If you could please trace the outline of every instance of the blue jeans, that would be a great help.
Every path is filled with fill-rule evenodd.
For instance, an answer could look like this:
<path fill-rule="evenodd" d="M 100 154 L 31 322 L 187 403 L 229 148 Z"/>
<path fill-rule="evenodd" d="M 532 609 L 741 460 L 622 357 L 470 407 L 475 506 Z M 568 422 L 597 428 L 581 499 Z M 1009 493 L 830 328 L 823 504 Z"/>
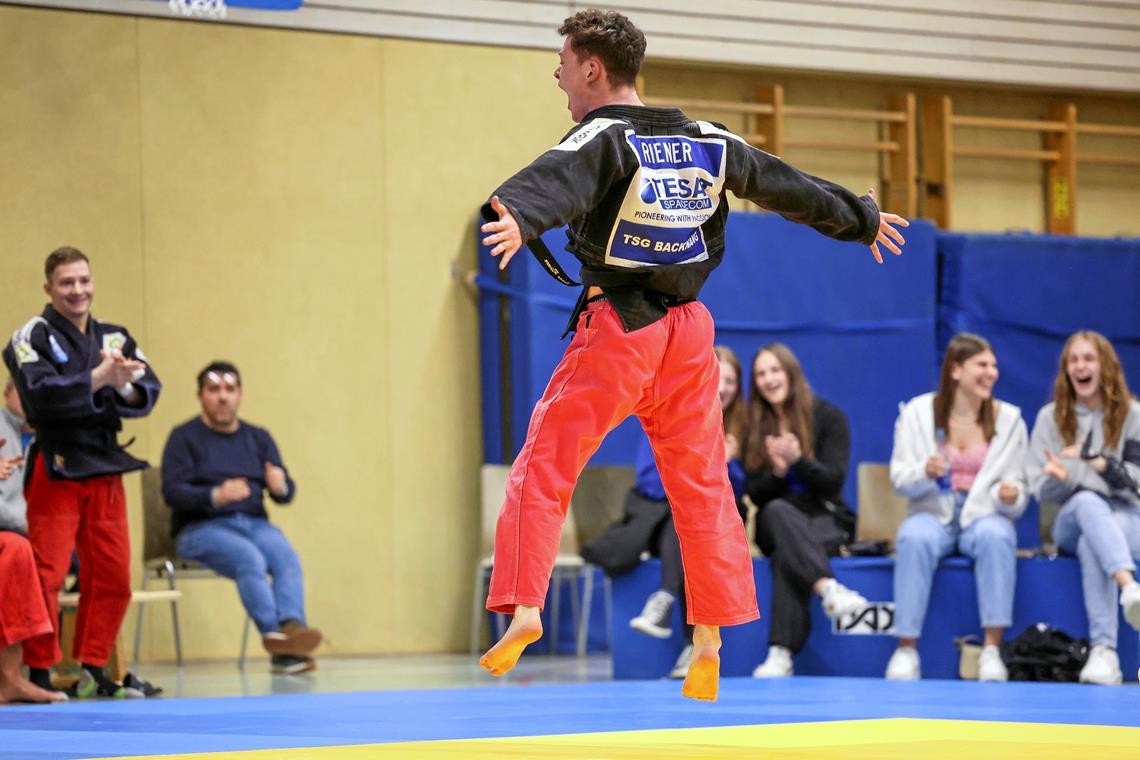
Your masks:
<path fill-rule="evenodd" d="M 1135 558 L 1140 558 L 1140 509 L 1128 503 L 1108 499 L 1090 491 L 1079 491 L 1066 501 L 1059 512 L 1053 527 L 1053 538 L 1061 552 L 1077 556 L 1080 562 L 1084 600 L 1089 623 L 1090 644 L 1116 647 L 1118 635 L 1117 584 L 1111 575 L 1121 570 L 1136 571 Z"/>
<path fill-rule="evenodd" d="M 304 624 L 303 577 L 299 558 L 280 530 L 266 519 L 238 513 L 213 518 L 188 525 L 177 536 L 177 551 L 181 557 L 198 561 L 221 575 L 236 581 L 242 603 L 262 634 L 278 630 L 281 622 L 292 619 Z M 266 575 L 273 578 L 271 587 Z"/>
<path fill-rule="evenodd" d="M 894 596 L 895 602 L 894 635 L 901 638 L 917 638 L 921 635 L 934 576 L 940 561 L 956 550 L 973 560 L 981 623 L 984 628 L 996 627 L 1005 628 L 1012 624 L 1014 590 L 1016 579 L 1016 532 L 1012 521 L 996 513 L 979 519 L 963 531 L 959 526 L 957 516 L 965 494 L 959 496 L 955 519 L 945 527 L 930 513 L 918 513 L 908 516 L 899 528 L 894 573 Z"/>

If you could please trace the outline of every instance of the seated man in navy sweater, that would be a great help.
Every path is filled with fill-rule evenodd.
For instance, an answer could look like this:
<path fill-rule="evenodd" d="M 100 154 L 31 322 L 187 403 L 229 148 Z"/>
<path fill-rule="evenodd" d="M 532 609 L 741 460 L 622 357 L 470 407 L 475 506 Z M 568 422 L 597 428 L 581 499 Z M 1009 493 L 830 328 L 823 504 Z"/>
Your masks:
<path fill-rule="evenodd" d="M 321 641 L 321 633 L 305 624 L 302 569 L 297 555 L 280 530 L 269 522 L 262 498 L 265 490 L 277 505 L 289 504 L 295 495 L 295 485 L 284 468 L 278 448 L 267 430 L 240 420 L 237 414 L 243 397 L 239 369 L 227 362 L 212 362 L 197 377 L 201 415 L 175 428 L 167 441 L 162 462 L 163 496 L 173 511 L 172 530 L 180 557 L 197 561 L 224 576 L 236 580 L 242 603 L 262 634 L 264 647 L 271 654 L 274 673 L 302 673 L 316 668 L 311 653 Z"/>

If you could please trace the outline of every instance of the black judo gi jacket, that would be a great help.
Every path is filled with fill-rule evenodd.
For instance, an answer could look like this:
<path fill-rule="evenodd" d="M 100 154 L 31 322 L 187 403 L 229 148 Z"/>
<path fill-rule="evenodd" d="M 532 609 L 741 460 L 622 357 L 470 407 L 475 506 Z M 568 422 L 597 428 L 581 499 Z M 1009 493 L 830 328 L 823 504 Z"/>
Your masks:
<path fill-rule="evenodd" d="M 879 229 L 879 210 L 871 197 L 860 197 L 831 182 L 803 173 L 776 157 L 754 147 L 719 124 L 692 120 L 678 109 L 609 104 L 591 112 L 554 147 L 502 184 L 495 192 L 517 221 L 524 241 L 535 239 L 545 231 L 568 223 L 568 250 L 580 260 L 582 285 L 599 285 L 620 316 L 627 332 L 663 318 L 669 306 L 696 298 L 705 280 L 723 257 L 728 190 L 796 223 L 807 224 L 830 238 L 871 244 Z M 487 203 L 481 211 L 485 219 L 498 218 Z"/>
<path fill-rule="evenodd" d="M 16 385 L 29 423 L 36 431 L 35 447 L 44 454 L 48 477 L 55 479 L 82 480 L 96 476 L 122 473 L 147 468 L 147 463 L 130 455 L 116 440 L 124 417 L 142 417 L 149 413 L 158 399 L 161 384 L 146 358 L 125 327 L 89 318 L 86 333 L 82 333 L 49 304 L 42 313 L 17 330 L 3 352 L 3 359 Z M 101 362 L 100 350 L 121 352 L 124 356 L 147 363 L 145 375 L 132 383 L 143 399 L 140 407 L 127 406 L 114 388 L 106 387 L 92 393 L 91 371 Z M 29 451 L 29 462 L 34 461 L 35 452 Z"/>

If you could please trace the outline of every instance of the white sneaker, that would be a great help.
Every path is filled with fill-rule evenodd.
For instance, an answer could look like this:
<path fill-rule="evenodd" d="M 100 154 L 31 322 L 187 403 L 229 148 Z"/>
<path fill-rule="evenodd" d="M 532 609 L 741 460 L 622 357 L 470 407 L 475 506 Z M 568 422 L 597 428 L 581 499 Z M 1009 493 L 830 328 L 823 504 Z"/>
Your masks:
<path fill-rule="evenodd" d="M 682 679 L 686 677 L 692 660 L 693 648 L 692 644 L 688 644 L 682 649 L 672 670 L 669 674 L 669 678 L 674 679 Z"/>
<path fill-rule="evenodd" d="M 640 615 L 630 620 L 630 627 L 655 638 L 663 639 L 671 637 L 672 632 L 670 626 L 672 609 L 675 599 L 673 595 L 663 590 L 658 590 L 649 596 Z"/>
<path fill-rule="evenodd" d="M 1140 583 L 1134 580 L 1122 589 L 1120 595 L 1120 602 L 1126 621 L 1135 629 L 1140 631 Z"/>
<path fill-rule="evenodd" d="M 844 586 L 833 578 L 827 581 L 821 595 L 821 603 L 826 614 L 833 620 L 840 619 L 847 615 L 867 606 L 868 602 L 861 594 Z"/>
<path fill-rule="evenodd" d="M 1122 681 L 1122 673 L 1120 668 L 1118 655 L 1114 648 L 1103 645 L 1097 645 L 1092 647 L 1085 665 L 1080 672 L 1079 681 L 1083 683 L 1102 685 L 1120 685 Z"/>
<path fill-rule="evenodd" d="M 1008 672 L 1001 657 L 999 647 L 995 645 L 988 645 L 983 648 L 979 658 L 978 681 L 1003 682 L 1008 681 Z"/>
<path fill-rule="evenodd" d="M 769 647 L 767 659 L 753 670 L 753 678 L 780 678 L 793 676 L 792 652 L 787 648 L 773 645 Z"/>
<path fill-rule="evenodd" d="M 917 680 L 921 678 L 920 661 L 917 651 L 914 647 L 905 647 L 899 646 L 890 658 L 885 675 L 886 680 L 893 680 L 904 681 Z"/>

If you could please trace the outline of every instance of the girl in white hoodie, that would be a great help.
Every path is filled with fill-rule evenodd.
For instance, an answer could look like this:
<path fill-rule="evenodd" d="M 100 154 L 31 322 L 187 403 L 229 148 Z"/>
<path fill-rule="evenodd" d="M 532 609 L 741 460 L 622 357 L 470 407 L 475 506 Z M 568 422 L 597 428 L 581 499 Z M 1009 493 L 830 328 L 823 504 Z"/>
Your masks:
<path fill-rule="evenodd" d="M 908 498 L 908 516 L 898 530 L 894 576 L 895 632 L 900 642 L 887 667 L 887 679 L 912 680 L 921 677 L 916 643 L 921 633 L 934 575 L 941 559 L 956 551 L 973 559 L 985 644 L 979 665 L 979 680 L 1003 681 L 1009 678 L 998 649 L 1005 629 L 1011 624 L 1016 573 L 1016 534 L 1013 523 L 1024 511 L 1029 497 L 1024 469 L 1028 435 L 1018 407 L 993 399 L 992 391 L 998 377 L 997 361 L 987 340 L 964 332 L 951 340 L 943 360 L 938 391 L 915 397 L 902 408 L 896 422 L 890 472 L 895 491 Z"/>

